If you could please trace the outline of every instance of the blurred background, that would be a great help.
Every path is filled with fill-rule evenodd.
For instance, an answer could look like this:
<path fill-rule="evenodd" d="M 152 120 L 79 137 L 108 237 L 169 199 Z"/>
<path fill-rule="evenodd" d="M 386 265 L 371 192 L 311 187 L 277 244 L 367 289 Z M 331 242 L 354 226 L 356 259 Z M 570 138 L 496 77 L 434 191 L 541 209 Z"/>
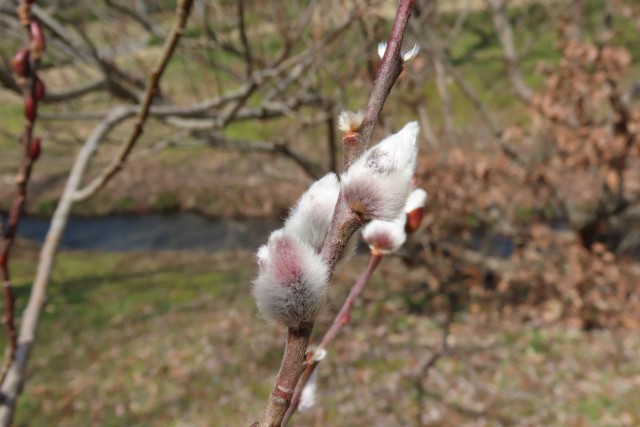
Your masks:
<path fill-rule="evenodd" d="M 430 193 L 423 226 L 398 255 L 385 258 L 319 370 L 319 405 L 294 417 L 292 426 L 640 426 L 640 295 L 637 286 L 640 275 L 640 3 L 634 0 L 417 0 L 404 40 L 405 50 L 419 44 L 421 53 L 406 66 L 386 103 L 374 135 L 374 141 L 416 119 L 421 125 L 418 185 Z M 258 319 L 249 286 L 255 271 L 253 253 L 279 225 L 291 205 L 318 176 L 342 169 L 342 147 L 335 121 L 339 111 L 364 109 L 379 63 L 377 44 L 389 36 L 397 2 L 384 0 L 236 1 L 197 0 L 175 55 L 171 58 L 155 103 L 175 108 L 175 114 L 152 115 L 125 168 L 93 197 L 74 205 L 53 274 L 49 297 L 15 424 L 19 426 L 204 426 L 248 425 L 259 417 L 282 356 L 283 331 Z M 137 105 L 173 20 L 176 1 L 48 1 L 39 1 L 33 12 L 44 25 L 48 46 L 39 74 L 48 87 L 35 132 L 43 137 L 42 156 L 34 168 L 26 211 L 11 264 L 19 312 L 27 301 L 41 244 L 77 153 L 113 107 Z M 16 142 L 23 126 L 23 102 L 9 62 L 26 41 L 12 1 L 0 0 L 0 209 L 4 221 L 11 203 L 20 155 Z M 327 307 L 313 331 L 317 339 L 327 328 L 367 258 L 356 252 L 336 270 Z M 116 124 L 102 139 L 87 172 L 87 182 L 109 163 L 133 124 L 133 117 Z"/>

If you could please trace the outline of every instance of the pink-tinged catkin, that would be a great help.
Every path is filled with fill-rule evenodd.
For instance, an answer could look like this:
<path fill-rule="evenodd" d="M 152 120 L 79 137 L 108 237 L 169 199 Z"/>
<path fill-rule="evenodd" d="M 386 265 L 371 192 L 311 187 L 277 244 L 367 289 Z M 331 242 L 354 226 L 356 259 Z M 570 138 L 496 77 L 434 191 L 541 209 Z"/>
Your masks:
<path fill-rule="evenodd" d="M 364 240 L 369 246 L 373 253 L 387 254 L 397 251 L 405 242 L 408 234 L 415 232 L 419 227 L 421 223 L 424 211 L 424 207 L 427 201 L 427 192 L 419 188 L 412 191 L 408 198 L 404 209 L 394 221 L 371 220 L 362 230 L 362 235 Z"/>
<path fill-rule="evenodd" d="M 273 233 L 267 245 L 258 251 L 259 274 L 253 283 L 253 291 L 260 314 L 266 319 L 280 323 L 288 327 L 296 327 L 302 324 L 314 321 L 324 303 L 325 296 L 329 275 L 329 269 L 320 256 L 311 246 L 298 238 L 280 230 Z"/>

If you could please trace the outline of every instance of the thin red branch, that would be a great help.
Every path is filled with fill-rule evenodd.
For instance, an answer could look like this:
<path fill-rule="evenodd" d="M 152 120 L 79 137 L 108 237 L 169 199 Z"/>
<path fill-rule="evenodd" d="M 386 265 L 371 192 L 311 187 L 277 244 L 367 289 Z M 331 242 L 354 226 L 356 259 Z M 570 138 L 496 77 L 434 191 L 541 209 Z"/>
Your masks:
<path fill-rule="evenodd" d="M 33 131 L 37 114 L 37 108 L 40 97 L 36 95 L 36 88 L 38 83 L 37 70 L 44 44 L 44 38 L 38 23 L 35 33 L 32 26 L 31 2 L 24 0 L 17 11 L 28 37 L 27 47 L 29 50 L 28 67 L 22 62 L 23 70 L 28 68 L 28 74 L 17 77 L 22 87 L 25 109 L 24 129 L 18 141 L 22 150 L 22 156 L 19 168 L 15 180 L 16 188 L 6 227 L 4 229 L 0 251 L 0 266 L 2 273 L 3 296 L 5 303 L 3 321 L 7 329 L 8 343 L 7 357 L 0 373 L 0 383 L 6 374 L 8 368 L 14 359 L 17 346 L 17 334 L 15 324 L 15 297 L 11 283 L 10 268 L 10 256 L 26 201 L 28 184 L 33 164 L 37 158 L 33 153 L 32 144 L 38 144 L 37 150 L 39 151 L 40 140 L 33 140 Z"/>
<path fill-rule="evenodd" d="M 352 287 L 341 308 L 334 319 L 330 327 L 327 331 L 319 344 L 318 349 L 326 349 L 333 340 L 339 331 L 349 323 L 350 319 L 350 310 L 364 288 L 373 272 L 379 264 L 382 258 L 381 253 L 374 254 L 372 253 L 364 270 Z M 289 420 L 295 412 L 298 406 L 303 389 L 311 376 L 317 367 L 320 360 L 314 359 L 312 353 L 308 353 L 307 358 L 307 365 L 298 383 L 290 405 L 285 415 L 282 425 L 286 426 Z"/>
<path fill-rule="evenodd" d="M 345 147 L 345 168 L 361 155 L 368 147 L 374 128 L 384 104 L 392 88 L 403 69 L 403 62 L 401 56 L 402 43 L 408 21 L 410 17 L 414 0 L 400 0 L 391 33 L 386 50 L 376 76 L 366 111 L 364 120 L 356 139 L 356 143 Z"/>

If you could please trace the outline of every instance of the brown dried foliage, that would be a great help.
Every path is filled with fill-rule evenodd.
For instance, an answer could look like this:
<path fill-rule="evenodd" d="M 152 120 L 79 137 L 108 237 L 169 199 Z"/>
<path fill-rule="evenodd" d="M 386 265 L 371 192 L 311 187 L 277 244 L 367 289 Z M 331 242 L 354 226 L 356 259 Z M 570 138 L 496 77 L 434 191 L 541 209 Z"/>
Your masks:
<path fill-rule="evenodd" d="M 620 47 L 570 40 L 561 45 L 562 61 L 548 72 L 543 90 L 535 95 L 530 106 L 532 121 L 531 128 L 511 127 L 502 132 L 503 146 L 482 150 L 457 148 L 441 150 L 422 161 L 420 179 L 430 191 L 430 211 L 419 261 L 429 267 L 426 282 L 430 290 L 447 293 L 451 298 L 469 303 L 472 309 L 488 306 L 510 311 L 515 307 L 527 317 L 546 322 L 567 319 L 585 328 L 619 326 L 638 327 L 635 314 L 640 307 L 640 296 L 636 288 L 640 274 L 634 261 L 633 210 L 640 200 L 639 151 L 637 143 L 640 126 L 640 109 L 622 96 L 620 88 L 630 59 L 629 53 Z M 517 159 L 504 149 L 505 144 L 517 150 Z"/>

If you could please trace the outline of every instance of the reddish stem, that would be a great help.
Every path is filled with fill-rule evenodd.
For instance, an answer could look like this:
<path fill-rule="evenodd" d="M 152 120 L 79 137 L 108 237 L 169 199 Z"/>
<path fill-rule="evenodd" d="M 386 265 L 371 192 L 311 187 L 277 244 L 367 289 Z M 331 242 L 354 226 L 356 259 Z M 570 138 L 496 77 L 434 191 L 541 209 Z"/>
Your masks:
<path fill-rule="evenodd" d="M 350 317 L 350 310 L 367 283 L 371 275 L 382 259 L 381 253 L 372 253 L 365 269 L 354 284 L 349 293 L 341 308 L 335 317 L 330 327 L 325 334 L 318 347 L 320 349 L 326 349 L 333 340 L 339 331 L 349 323 Z M 285 415 L 282 425 L 285 426 L 297 408 L 303 389 L 321 360 L 315 360 L 310 352 L 307 358 L 307 365 L 305 370 L 299 380 L 290 405 Z"/>
<path fill-rule="evenodd" d="M 31 145 L 33 141 L 33 130 L 37 114 L 37 106 L 38 100 L 35 95 L 37 77 L 36 73 L 40 55 L 33 55 L 33 51 L 29 58 L 30 63 L 28 69 L 29 73 L 23 82 L 23 96 L 25 104 L 25 116 L 24 129 L 18 141 L 22 146 L 22 157 L 20 166 L 15 179 L 16 190 L 6 227 L 3 232 L 2 243 L 0 249 L 0 267 L 2 271 L 3 293 L 5 304 L 3 322 L 6 326 L 8 338 L 8 358 L 0 376 L 3 380 L 6 373 L 6 369 L 14 358 L 17 345 L 17 335 L 14 318 L 15 308 L 15 297 L 11 283 L 9 263 L 10 255 L 27 198 L 27 188 L 32 168 L 35 158 L 29 155 Z M 29 38 L 29 45 L 33 46 L 32 39 L 30 8 L 30 2 L 25 0 L 18 9 L 21 20 Z M 40 34 L 40 38 L 44 41 L 44 36 Z"/>
<path fill-rule="evenodd" d="M 282 364 L 276 380 L 275 386 L 269 397 L 266 409 L 259 424 L 260 427 L 280 427 L 283 418 L 290 404 L 297 383 L 305 367 L 305 354 L 313 327 L 313 324 L 305 324 L 297 328 L 289 328 L 287 340 Z"/>
<path fill-rule="evenodd" d="M 361 155 L 368 147 L 375 125 L 384 104 L 392 88 L 403 69 L 403 62 L 401 56 L 401 49 L 406 26 L 410 17 L 414 0 L 400 0 L 389 40 L 381 63 L 376 76 L 366 111 L 363 123 L 357 134 L 357 144 L 345 147 L 345 168 Z"/>

